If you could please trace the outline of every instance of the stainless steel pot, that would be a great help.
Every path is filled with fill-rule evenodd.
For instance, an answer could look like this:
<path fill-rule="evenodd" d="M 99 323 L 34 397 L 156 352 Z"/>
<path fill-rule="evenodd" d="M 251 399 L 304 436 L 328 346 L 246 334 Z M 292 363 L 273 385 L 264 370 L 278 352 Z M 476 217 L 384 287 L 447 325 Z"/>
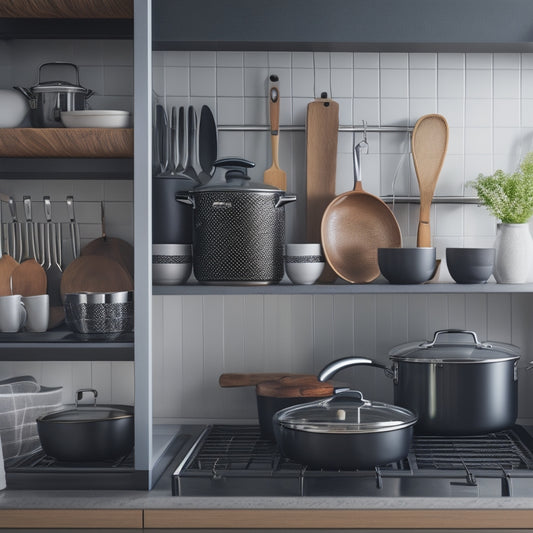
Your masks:
<path fill-rule="evenodd" d="M 93 389 L 79 389 L 76 394 L 76 403 L 73 408 L 49 413 L 37 418 L 37 428 L 42 447 L 45 453 L 61 461 L 98 461 L 119 458 L 128 454 L 134 446 L 134 412 L 132 406 L 118 405 L 96 404 L 97 391 Z M 85 391 L 94 394 L 94 405 L 78 405 Z"/>
<path fill-rule="evenodd" d="M 33 127 L 51 127 L 55 128 L 64 126 L 61 121 L 61 111 L 66 111 L 83 110 L 87 109 L 87 100 L 95 93 L 81 86 L 79 82 L 79 71 L 76 64 L 65 62 L 50 62 L 39 65 L 38 84 L 30 88 L 17 87 L 13 87 L 22 93 L 29 101 L 30 113 L 30 120 Z M 71 83 L 63 81 L 41 81 L 42 70 L 46 67 L 51 66 L 67 66 L 75 69 L 76 77 L 76 83 Z"/>
<path fill-rule="evenodd" d="M 460 330 L 440 330 L 435 333 L 432 341 L 407 343 L 393 348 L 388 354 L 393 363 L 391 369 L 369 358 L 349 357 L 334 361 L 326 366 L 318 375 L 320 381 L 328 380 L 340 370 L 351 366 L 368 365 L 384 369 L 387 376 L 394 380 L 394 403 L 411 410 L 419 416 L 415 432 L 429 434 L 480 434 L 502 430 L 513 425 L 517 418 L 518 400 L 517 364 L 520 356 L 518 347 L 508 344 L 479 341 L 475 332 Z"/>
<path fill-rule="evenodd" d="M 354 468 L 367 469 L 397 461 L 407 456 L 413 433 L 413 426 L 418 418 L 407 409 L 379 402 L 371 402 L 363 398 L 362 392 L 343 389 L 330 398 L 287 408 L 276 413 L 273 418 L 274 435 L 282 453 L 286 456 L 302 464 L 320 468 Z"/>
<path fill-rule="evenodd" d="M 225 158 L 213 163 L 218 170 L 208 184 L 198 187 L 186 194 L 177 194 L 175 200 L 193 206 L 193 266 L 196 279 L 204 284 L 224 284 L 265 285 L 279 282 L 284 275 L 283 246 L 285 242 L 285 204 L 295 201 L 297 196 L 287 194 L 279 189 L 260 182 L 251 181 L 246 169 L 256 166 L 251 161 L 235 158 Z"/>

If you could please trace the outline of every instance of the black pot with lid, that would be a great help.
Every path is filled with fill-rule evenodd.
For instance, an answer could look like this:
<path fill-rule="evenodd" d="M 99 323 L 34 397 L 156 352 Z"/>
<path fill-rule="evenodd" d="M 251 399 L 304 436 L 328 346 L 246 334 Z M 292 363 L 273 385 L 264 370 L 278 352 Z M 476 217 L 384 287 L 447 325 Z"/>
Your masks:
<path fill-rule="evenodd" d="M 417 416 L 408 409 L 380 402 L 373 402 L 364 398 L 361 392 L 347 389 L 340 389 L 330 398 L 290 407 L 277 412 L 273 418 L 274 435 L 281 451 L 286 456 L 302 464 L 320 468 L 350 468 L 365 469 L 398 461 L 407 456 Z"/>
<path fill-rule="evenodd" d="M 214 164 L 216 170 L 212 179 L 205 185 L 197 187 L 186 194 L 176 194 L 176 200 L 193 207 L 193 265 L 195 277 L 199 282 L 207 284 L 263 285 L 280 282 L 284 274 L 283 249 L 285 242 L 285 204 L 295 201 L 297 196 L 288 194 L 277 188 L 251 179 L 247 170 L 256 166 L 253 162 L 238 158 L 218 159 Z"/>

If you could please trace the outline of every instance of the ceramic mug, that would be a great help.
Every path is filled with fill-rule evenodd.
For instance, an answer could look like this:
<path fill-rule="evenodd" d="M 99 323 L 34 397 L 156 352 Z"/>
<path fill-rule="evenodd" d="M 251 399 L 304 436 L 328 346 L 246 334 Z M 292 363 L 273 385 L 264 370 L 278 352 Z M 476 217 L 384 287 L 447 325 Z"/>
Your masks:
<path fill-rule="evenodd" d="M 43 295 L 38 295 L 22 297 L 22 301 L 25 307 L 27 315 L 25 326 L 25 330 L 31 332 L 43 332 L 47 331 L 49 322 L 49 294 L 41 294 Z"/>
<path fill-rule="evenodd" d="M 27 315 L 25 307 L 21 295 L 8 295 L 6 296 L 0 296 L 0 332 L 7 333 L 12 333 L 17 332 L 22 328 L 25 323 Z"/>

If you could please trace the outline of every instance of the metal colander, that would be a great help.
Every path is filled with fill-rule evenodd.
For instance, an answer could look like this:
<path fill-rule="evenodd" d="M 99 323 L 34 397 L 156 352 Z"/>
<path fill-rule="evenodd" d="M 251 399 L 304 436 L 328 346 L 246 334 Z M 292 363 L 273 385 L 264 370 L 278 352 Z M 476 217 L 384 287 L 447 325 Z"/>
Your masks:
<path fill-rule="evenodd" d="M 116 334 L 131 331 L 133 327 L 133 291 L 122 291 L 107 293 L 91 293 L 87 292 L 66 294 L 64 304 L 66 325 L 75 332 L 85 334 Z"/>

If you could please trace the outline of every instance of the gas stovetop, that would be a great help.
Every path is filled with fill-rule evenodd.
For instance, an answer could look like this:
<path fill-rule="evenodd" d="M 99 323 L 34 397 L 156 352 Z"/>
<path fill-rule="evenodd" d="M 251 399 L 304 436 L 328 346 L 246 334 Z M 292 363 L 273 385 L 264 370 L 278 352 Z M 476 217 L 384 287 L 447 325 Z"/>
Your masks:
<path fill-rule="evenodd" d="M 516 426 L 504 431 L 485 435 L 448 437 L 442 436 L 415 436 L 408 456 L 402 461 L 370 470 L 324 470 L 309 468 L 282 457 L 275 443 L 261 438 L 258 426 L 214 425 L 206 428 L 174 473 L 172 479 L 173 495 L 192 496 L 334 496 L 405 497 L 533 497 L 533 437 L 523 426 Z"/>

